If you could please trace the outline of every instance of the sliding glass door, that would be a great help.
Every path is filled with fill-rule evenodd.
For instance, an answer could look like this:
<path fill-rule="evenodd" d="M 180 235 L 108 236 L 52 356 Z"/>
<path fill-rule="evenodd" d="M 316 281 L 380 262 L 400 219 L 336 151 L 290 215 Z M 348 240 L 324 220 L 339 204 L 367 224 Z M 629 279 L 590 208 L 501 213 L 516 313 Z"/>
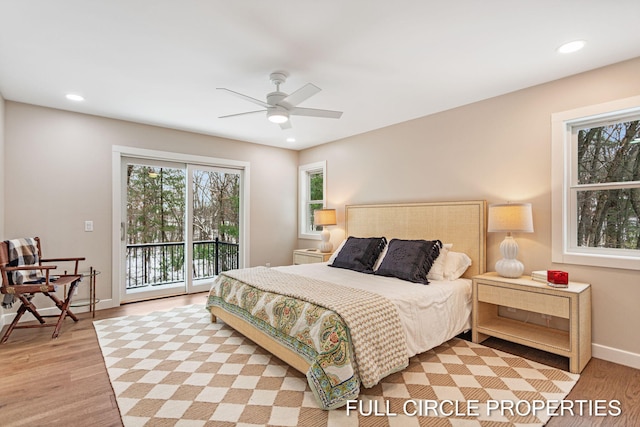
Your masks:
<path fill-rule="evenodd" d="M 122 157 L 122 169 L 127 176 L 123 179 L 121 230 L 123 265 L 122 277 L 121 302 L 125 302 L 208 290 L 218 272 L 240 267 L 241 182 L 242 174 L 240 170 L 134 158 Z"/>
<path fill-rule="evenodd" d="M 191 190 L 189 194 L 190 218 L 190 239 L 193 243 L 188 247 L 193 250 L 190 256 L 192 263 L 192 280 L 189 286 L 191 291 L 205 291 L 209 289 L 213 278 L 220 272 L 239 268 L 240 206 L 240 174 L 238 170 L 190 165 L 188 169 L 191 183 Z"/>

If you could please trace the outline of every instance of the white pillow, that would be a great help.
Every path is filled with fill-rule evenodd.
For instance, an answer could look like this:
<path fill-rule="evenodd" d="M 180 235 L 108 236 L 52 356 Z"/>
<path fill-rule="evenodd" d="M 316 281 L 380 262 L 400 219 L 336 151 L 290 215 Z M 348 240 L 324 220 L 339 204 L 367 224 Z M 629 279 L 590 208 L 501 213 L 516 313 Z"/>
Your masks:
<path fill-rule="evenodd" d="M 381 252 L 373 268 L 374 271 L 377 271 L 381 264 L 383 260 L 387 253 L 388 249 L 388 241 L 384 248 Z"/>
<path fill-rule="evenodd" d="M 453 245 L 454 244 L 448 243 L 442 245 L 444 246 L 440 249 L 439 256 L 437 257 L 427 275 L 427 279 L 431 280 L 440 281 L 445 280 L 444 276 L 446 259 L 449 252 Z"/>
<path fill-rule="evenodd" d="M 347 239 L 344 239 L 339 245 L 335 251 L 333 252 L 328 261 L 328 264 L 331 265 L 337 256 L 344 245 Z"/>
<path fill-rule="evenodd" d="M 472 262 L 468 255 L 458 252 L 449 251 L 446 258 L 445 265 L 444 275 L 445 279 L 450 280 L 455 280 L 461 277 L 465 272 Z"/>

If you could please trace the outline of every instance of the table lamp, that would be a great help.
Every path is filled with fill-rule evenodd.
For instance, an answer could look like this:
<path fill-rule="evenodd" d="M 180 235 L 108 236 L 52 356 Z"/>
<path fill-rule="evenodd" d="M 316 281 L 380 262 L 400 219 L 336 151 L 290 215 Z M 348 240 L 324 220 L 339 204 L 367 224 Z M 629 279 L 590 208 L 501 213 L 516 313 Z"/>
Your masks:
<path fill-rule="evenodd" d="M 336 209 L 320 209 L 314 211 L 314 225 L 323 227 L 321 234 L 321 242 L 319 248 L 321 252 L 325 253 L 332 252 L 333 246 L 330 240 L 330 233 L 326 226 L 337 225 L 336 216 Z"/>
<path fill-rule="evenodd" d="M 517 278 L 523 275 L 524 269 L 523 263 L 516 259 L 518 252 L 518 245 L 512 236 L 512 232 L 533 232 L 532 211 L 530 203 L 510 203 L 506 204 L 493 204 L 489 206 L 488 217 L 488 232 L 506 232 L 507 234 L 505 238 L 500 245 L 500 251 L 503 258 L 498 261 L 495 266 L 496 271 L 500 276 L 510 278 Z"/>

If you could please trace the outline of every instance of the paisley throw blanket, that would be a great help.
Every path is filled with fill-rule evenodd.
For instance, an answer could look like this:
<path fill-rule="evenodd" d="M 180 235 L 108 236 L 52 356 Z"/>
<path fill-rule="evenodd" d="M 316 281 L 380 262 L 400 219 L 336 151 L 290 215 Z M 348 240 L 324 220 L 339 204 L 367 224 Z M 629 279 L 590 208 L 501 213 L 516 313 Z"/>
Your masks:
<path fill-rule="evenodd" d="M 365 387 L 372 387 L 387 375 L 403 369 L 408 365 L 408 351 L 403 328 L 395 305 L 387 299 L 377 294 L 262 267 L 222 272 L 210 290 L 207 306 L 219 306 L 249 322 L 306 358 L 311 366 L 306 375 L 310 386 L 322 409 L 332 409 L 345 405 L 347 400 L 358 397 L 360 382 Z"/>

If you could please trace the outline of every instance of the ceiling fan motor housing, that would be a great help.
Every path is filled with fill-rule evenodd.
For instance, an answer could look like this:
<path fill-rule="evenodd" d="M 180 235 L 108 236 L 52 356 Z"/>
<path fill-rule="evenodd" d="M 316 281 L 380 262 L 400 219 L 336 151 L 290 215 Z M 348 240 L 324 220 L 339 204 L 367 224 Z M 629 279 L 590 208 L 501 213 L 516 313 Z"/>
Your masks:
<path fill-rule="evenodd" d="M 268 94 L 266 98 L 268 104 L 271 105 L 275 106 L 279 104 L 287 95 L 288 94 L 279 91 L 275 91 Z"/>

